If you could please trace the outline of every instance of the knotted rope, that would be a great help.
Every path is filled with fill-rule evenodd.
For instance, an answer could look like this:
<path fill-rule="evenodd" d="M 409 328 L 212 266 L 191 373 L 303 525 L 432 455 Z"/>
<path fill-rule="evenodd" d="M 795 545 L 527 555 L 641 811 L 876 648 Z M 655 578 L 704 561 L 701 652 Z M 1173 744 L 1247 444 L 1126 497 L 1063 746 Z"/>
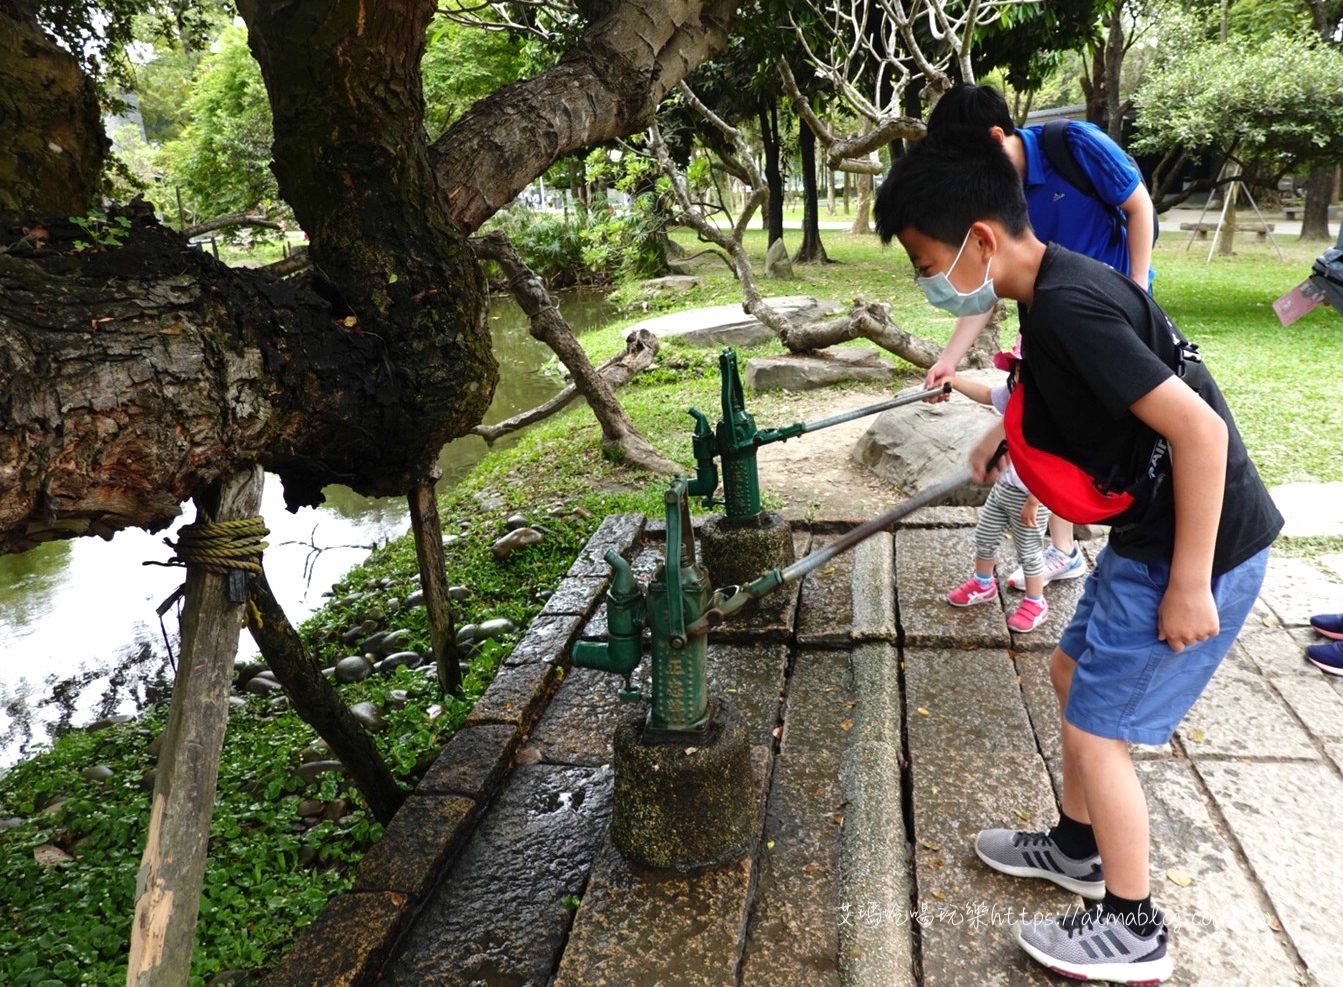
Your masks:
<path fill-rule="evenodd" d="M 267 544 L 263 539 L 269 532 L 260 515 L 227 521 L 202 521 L 183 526 L 179 531 L 179 538 L 175 544 L 169 539 L 164 539 L 164 543 L 175 550 L 177 557 L 165 564 L 185 566 L 202 566 L 208 571 L 224 574 L 237 569 L 256 576 L 262 574 L 261 555 Z"/>

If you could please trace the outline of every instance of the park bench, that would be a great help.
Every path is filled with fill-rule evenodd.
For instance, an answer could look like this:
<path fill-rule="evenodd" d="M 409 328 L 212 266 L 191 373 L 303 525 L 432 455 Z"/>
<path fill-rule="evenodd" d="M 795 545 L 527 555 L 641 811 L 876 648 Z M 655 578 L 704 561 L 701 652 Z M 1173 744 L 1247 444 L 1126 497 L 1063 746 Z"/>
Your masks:
<path fill-rule="evenodd" d="M 1181 230 L 1195 233 L 1198 239 L 1206 239 L 1209 233 L 1218 230 L 1218 224 L 1206 222 L 1184 222 L 1179 225 Z M 1236 228 L 1239 233 L 1254 233 L 1261 241 L 1276 228 L 1274 223 L 1240 223 Z"/>

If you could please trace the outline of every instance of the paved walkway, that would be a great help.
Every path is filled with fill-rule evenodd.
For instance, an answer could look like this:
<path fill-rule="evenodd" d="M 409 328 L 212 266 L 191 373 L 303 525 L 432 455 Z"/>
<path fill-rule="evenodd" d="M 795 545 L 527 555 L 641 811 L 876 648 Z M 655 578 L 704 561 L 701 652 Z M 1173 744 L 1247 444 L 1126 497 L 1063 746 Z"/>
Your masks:
<path fill-rule="evenodd" d="M 1048 587 L 1052 615 L 1045 628 L 1024 637 L 1006 629 L 1004 604 L 954 612 L 943 600 L 949 563 L 972 555 L 973 509 L 919 511 L 894 533 L 875 536 L 752 614 L 732 618 L 710 638 L 711 691 L 734 705 L 751 728 L 761 837 L 752 853 L 726 866 L 691 876 L 641 872 L 625 863 L 608 840 L 613 728 L 633 710 L 618 699 L 616 677 L 565 666 L 572 640 L 604 635 L 605 548 L 617 547 L 644 573 L 657 565 L 660 525 L 630 516 L 607 519 L 472 715 L 360 868 L 355 890 L 334 900 L 267 981 L 268 987 L 309 984 L 673 987 L 936 987 L 1065 983 L 1021 955 L 1008 927 L 1022 913 L 1063 910 L 1079 900 L 1042 882 L 1015 880 L 986 869 L 973 854 L 971 838 L 983 826 L 1045 827 L 1055 819 L 1059 778 L 1059 719 L 1047 677 L 1047 655 L 1081 591 L 1081 580 Z M 1275 559 L 1263 596 L 1231 655 L 1169 746 L 1136 750 L 1151 808 L 1153 892 L 1174 923 L 1175 986 L 1342 987 L 1343 860 L 1332 837 L 1343 814 L 1343 679 L 1326 677 L 1302 660 L 1308 614 L 1341 608 L 1343 583 L 1303 560 Z M 830 517 L 794 531 L 798 554 L 815 549 L 860 518 Z"/>

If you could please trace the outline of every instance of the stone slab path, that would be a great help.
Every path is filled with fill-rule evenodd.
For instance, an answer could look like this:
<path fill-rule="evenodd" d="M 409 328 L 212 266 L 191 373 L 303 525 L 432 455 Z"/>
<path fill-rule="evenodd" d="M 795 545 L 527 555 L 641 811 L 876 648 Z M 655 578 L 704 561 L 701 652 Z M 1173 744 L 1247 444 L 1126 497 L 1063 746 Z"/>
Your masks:
<path fill-rule="evenodd" d="M 362 865 L 354 890 L 335 899 L 266 981 L 268 987 L 308 984 L 672 987 L 973 987 L 1067 983 L 1029 961 L 1013 942 L 1010 925 L 1023 914 L 1062 911 L 1080 900 L 1042 882 L 1011 879 L 983 867 L 972 850 L 974 832 L 985 826 L 1047 827 L 1055 819 L 1060 778 L 1059 716 L 1048 679 L 1048 653 L 1080 594 L 1081 580 L 1049 586 L 1051 620 L 1033 635 L 1014 635 L 1004 624 L 1011 600 L 958 612 L 941 597 L 970 555 L 973 509 L 923 510 L 714 632 L 709 646 L 710 692 L 733 705 L 751 729 L 759 840 L 750 854 L 693 876 L 642 871 L 626 863 L 610 843 L 612 734 L 637 709 L 618 699 L 616 677 L 567 665 L 571 642 L 605 635 L 606 548 L 615 547 L 647 574 L 659 561 L 661 524 L 630 516 L 607 519 L 473 713 Z M 1227 661 L 1169 745 L 1134 749 L 1152 814 L 1153 893 L 1172 918 L 1176 987 L 1343 987 L 1343 858 L 1333 841 L 1343 813 L 1343 680 L 1322 675 L 1301 657 L 1310 613 L 1341 609 L 1343 585 L 1305 560 L 1274 559 L 1262 597 Z M 794 528 L 798 556 L 832 539 L 846 522 L 818 518 Z"/>

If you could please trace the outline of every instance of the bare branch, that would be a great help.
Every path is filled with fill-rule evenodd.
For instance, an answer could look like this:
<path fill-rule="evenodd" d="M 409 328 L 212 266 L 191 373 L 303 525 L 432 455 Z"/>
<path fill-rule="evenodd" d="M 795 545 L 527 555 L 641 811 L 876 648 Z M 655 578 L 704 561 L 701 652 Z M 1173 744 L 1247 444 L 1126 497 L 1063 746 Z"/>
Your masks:
<path fill-rule="evenodd" d="M 223 228 L 246 226 L 279 230 L 283 228 L 281 224 L 264 215 L 239 213 L 223 216 L 201 223 L 189 225 L 181 229 L 181 234 L 189 239 Z"/>

